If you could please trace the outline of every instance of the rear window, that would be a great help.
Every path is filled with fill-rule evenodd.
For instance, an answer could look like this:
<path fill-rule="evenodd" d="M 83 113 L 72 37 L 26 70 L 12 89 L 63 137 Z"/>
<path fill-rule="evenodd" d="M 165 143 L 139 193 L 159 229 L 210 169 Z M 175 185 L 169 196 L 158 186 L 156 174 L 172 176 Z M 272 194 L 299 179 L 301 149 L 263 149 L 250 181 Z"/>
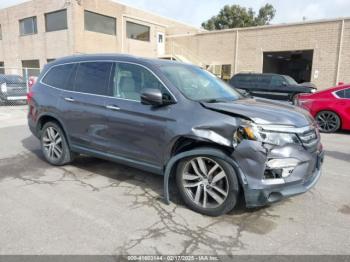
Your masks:
<path fill-rule="evenodd" d="M 66 84 L 68 79 L 72 73 L 74 66 L 74 64 L 65 64 L 67 65 L 62 65 L 56 66 L 51 68 L 42 81 L 43 83 L 56 88 L 63 89 L 69 89 Z"/>
<path fill-rule="evenodd" d="M 109 81 L 111 76 L 112 62 L 83 62 L 85 63 L 80 63 L 77 72 L 74 91 L 91 94 L 99 95 L 103 95 L 107 96 L 109 93 L 108 89 L 109 85 Z"/>
<path fill-rule="evenodd" d="M 24 79 L 20 76 L 18 75 L 0 75 L 0 82 L 2 83 L 6 82 L 7 83 L 25 83 Z"/>
<path fill-rule="evenodd" d="M 350 100 L 350 88 L 348 89 L 341 90 L 337 92 L 336 91 L 336 95 L 341 98 L 349 98 Z"/>

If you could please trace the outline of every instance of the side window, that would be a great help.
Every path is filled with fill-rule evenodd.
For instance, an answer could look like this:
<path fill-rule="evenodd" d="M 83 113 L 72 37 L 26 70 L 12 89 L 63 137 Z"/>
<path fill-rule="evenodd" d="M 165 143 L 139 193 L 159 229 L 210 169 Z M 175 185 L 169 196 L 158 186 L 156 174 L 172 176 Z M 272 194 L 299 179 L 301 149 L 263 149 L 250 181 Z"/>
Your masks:
<path fill-rule="evenodd" d="M 337 96 L 341 98 L 345 98 L 345 90 L 339 90 L 341 91 L 337 91 L 336 94 Z"/>
<path fill-rule="evenodd" d="M 68 81 L 67 81 L 71 76 L 73 74 L 73 70 L 75 66 L 74 64 L 65 64 L 67 65 L 62 65 L 56 66 L 51 68 L 45 76 L 42 81 L 43 83 L 56 88 L 69 90 L 72 88 L 66 85 Z"/>
<path fill-rule="evenodd" d="M 140 66 L 132 64 L 124 63 L 116 63 L 112 86 L 113 86 L 112 95 L 117 98 L 120 98 L 137 101 L 140 101 L 142 90 L 146 88 L 159 89 L 161 90 L 165 98 L 171 98 L 171 97 L 160 81 L 148 70 Z"/>
<path fill-rule="evenodd" d="M 111 69 L 113 64 L 110 62 L 84 62 L 79 64 L 77 71 L 75 83 L 75 87 L 74 91 L 91 94 L 102 95 L 108 95 L 109 81 L 111 74 Z"/>
<path fill-rule="evenodd" d="M 349 88 L 345 90 L 345 98 L 350 99 L 350 88 Z"/>
<path fill-rule="evenodd" d="M 283 83 L 283 79 L 279 76 L 272 76 L 271 81 L 271 86 L 276 87 L 282 86 Z"/>
<path fill-rule="evenodd" d="M 265 88 L 269 87 L 272 81 L 272 80 L 271 76 L 263 75 L 262 74 L 259 78 L 258 87 L 260 84 L 260 86 Z"/>

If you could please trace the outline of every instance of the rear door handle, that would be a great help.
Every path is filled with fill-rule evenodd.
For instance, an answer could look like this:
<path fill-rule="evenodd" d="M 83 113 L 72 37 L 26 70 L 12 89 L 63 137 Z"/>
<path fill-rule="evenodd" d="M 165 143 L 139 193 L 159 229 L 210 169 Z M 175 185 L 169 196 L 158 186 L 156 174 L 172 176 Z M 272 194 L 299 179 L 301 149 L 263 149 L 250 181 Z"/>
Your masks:
<path fill-rule="evenodd" d="M 65 98 L 63 99 L 69 102 L 75 102 L 75 99 L 69 97 L 67 97 Z"/>
<path fill-rule="evenodd" d="M 121 109 L 117 106 L 113 105 L 107 105 L 106 108 L 112 110 L 117 111 Z"/>

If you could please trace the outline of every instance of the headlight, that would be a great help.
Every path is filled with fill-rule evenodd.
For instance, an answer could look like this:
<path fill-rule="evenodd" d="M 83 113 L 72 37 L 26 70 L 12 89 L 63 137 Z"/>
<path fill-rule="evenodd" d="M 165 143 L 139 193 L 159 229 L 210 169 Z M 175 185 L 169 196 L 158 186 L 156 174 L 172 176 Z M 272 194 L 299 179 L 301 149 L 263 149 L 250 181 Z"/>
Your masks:
<path fill-rule="evenodd" d="M 6 83 L 2 83 L 4 84 L 1 84 L 1 91 L 2 93 L 6 93 L 7 91 L 7 87 Z"/>
<path fill-rule="evenodd" d="M 264 130 L 264 128 L 253 123 L 249 122 L 239 127 L 235 133 L 233 138 L 234 144 L 238 144 L 240 142 L 245 139 L 257 141 L 268 144 L 282 146 L 288 144 L 302 144 L 296 134 L 292 133 L 277 131 Z"/>

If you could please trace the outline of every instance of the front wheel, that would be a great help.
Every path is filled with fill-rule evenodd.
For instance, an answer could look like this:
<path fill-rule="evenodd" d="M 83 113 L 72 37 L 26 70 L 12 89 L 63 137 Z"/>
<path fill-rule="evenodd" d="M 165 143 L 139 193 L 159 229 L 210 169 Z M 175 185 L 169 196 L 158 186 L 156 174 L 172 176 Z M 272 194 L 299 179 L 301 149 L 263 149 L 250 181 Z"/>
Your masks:
<path fill-rule="evenodd" d="M 322 111 L 317 114 L 316 118 L 320 131 L 326 133 L 331 133 L 335 132 L 339 129 L 341 125 L 341 121 L 339 117 L 335 112 L 329 111 Z"/>
<path fill-rule="evenodd" d="M 177 168 L 176 179 L 180 194 L 187 206 L 193 210 L 202 214 L 212 216 L 218 216 L 226 213 L 232 210 L 236 206 L 239 189 L 238 179 L 232 166 L 225 161 L 211 156 L 198 156 L 194 157 L 186 158 L 180 161 Z"/>
<path fill-rule="evenodd" d="M 62 129 L 59 125 L 54 122 L 49 122 L 44 125 L 41 134 L 41 145 L 42 151 L 46 160 L 52 165 L 61 166 L 69 163 L 73 161 L 75 153 L 71 152 L 64 133 Z"/>

